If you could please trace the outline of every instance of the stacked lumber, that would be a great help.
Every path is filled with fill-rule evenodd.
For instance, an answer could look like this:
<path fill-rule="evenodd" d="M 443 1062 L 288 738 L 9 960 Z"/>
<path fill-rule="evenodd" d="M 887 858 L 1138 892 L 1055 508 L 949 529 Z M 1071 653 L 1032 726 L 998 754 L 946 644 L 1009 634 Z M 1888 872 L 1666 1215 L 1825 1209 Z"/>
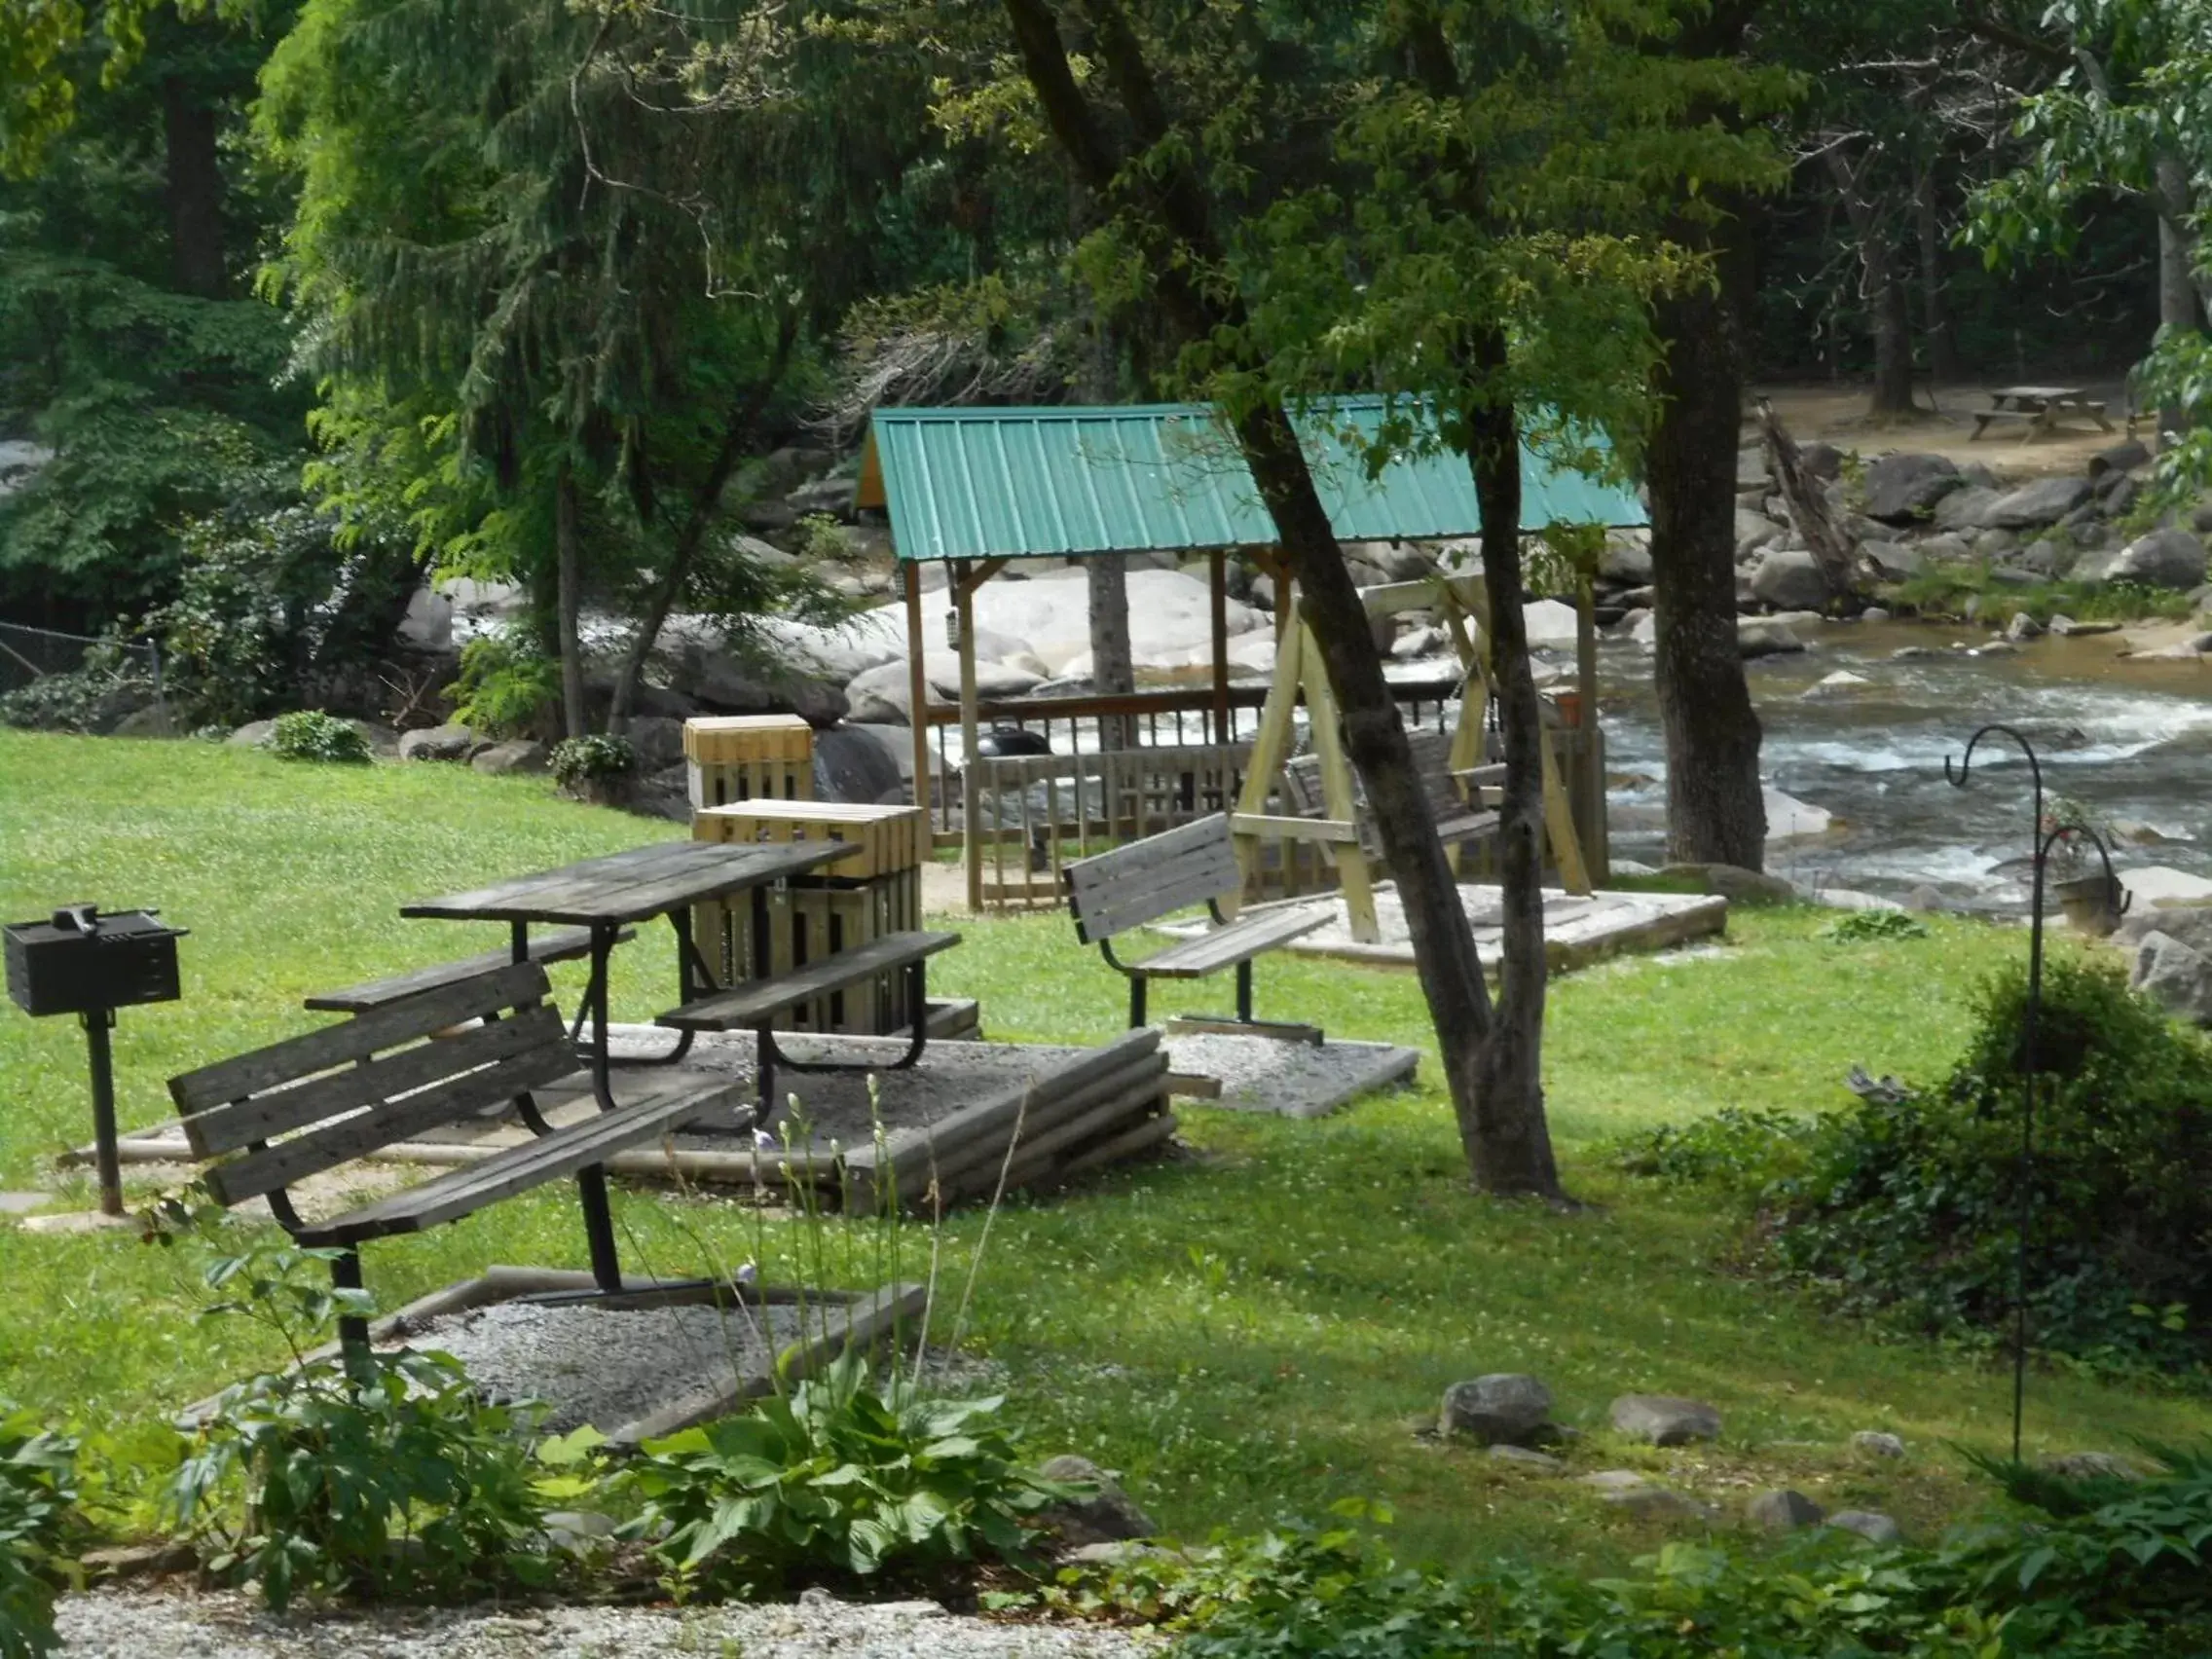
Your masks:
<path fill-rule="evenodd" d="M 811 1184 L 820 1199 L 861 1214 L 896 1203 L 903 1210 L 924 1213 L 965 1201 L 989 1199 L 1003 1182 L 1008 1193 L 1026 1187 L 1048 1187 L 1158 1148 L 1172 1136 L 1177 1124 L 1169 1107 L 1167 1059 L 1157 1028 L 1134 1031 L 1048 1074 L 1006 1087 L 925 1126 L 889 1125 L 877 1145 L 834 1149 L 818 1144 L 759 1154 L 756 1179 L 762 1184 Z"/>
<path fill-rule="evenodd" d="M 813 794 L 813 728 L 796 715 L 694 718 L 684 722 L 683 739 L 690 803 L 697 810 L 752 799 L 809 800 Z"/>

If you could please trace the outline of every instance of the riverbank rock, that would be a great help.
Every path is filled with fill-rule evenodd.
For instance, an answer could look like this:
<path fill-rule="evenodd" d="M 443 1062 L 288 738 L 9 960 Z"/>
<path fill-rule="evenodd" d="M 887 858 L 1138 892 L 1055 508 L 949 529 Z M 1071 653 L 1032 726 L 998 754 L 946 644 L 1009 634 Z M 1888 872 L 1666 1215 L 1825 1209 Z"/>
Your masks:
<path fill-rule="evenodd" d="M 486 774 L 535 773 L 546 771 L 549 760 L 549 751 L 545 745 L 533 739 L 489 744 L 470 756 L 469 763 L 472 769 Z"/>
<path fill-rule="evenodd" d="M 1851 1438 L 1852 1448 L 1860 1453 L 1876 1457 L 1891 1459 L 1902 1458 L 1907 1451 L 1900 1437 L 1886 1431 L 1862 1430 L 1854 1433 Z"/>
<path fill-rule="evenodd" d="M 1039 1472 L 1050 1480 L 1095 1486 L 1095 1494 L 1041 1511 L 1039 1519 L 1058 1532 L 1065 1542 L 1073 1544 L 1101 1543 L 1149 1537 L 1159 1532 L 1158 1526 L 1107 1472 L 1086 1457 L 1065 1454 L 1045 1461 Z"/>
<path fill-rule="evenodd" d="M 1549 1418 L 1553 1402 L 1548 1389 L 1536 1377 L 1521 1374 L 1492 1374 L 1450 1385 L 1445 1391 L 1438 1419 L 1438 1432 L 1445 1436 L 1465 1436 L 1486 1444 L 1530 1445 L 1549 1437 Z"/>
<path fill-rule="evenodd" d="M 1780 609 L 1818 609 L 1829 597 L 1826 579 L 1812 552 L 1800 549 L 1770 549 L 1763 554 L 1751 576 L 1751 593 L 1761 602 Z"/>
<path fill-rule="evenodd" d="M 1567 1466 L 1563 1459 L 1545 1453 L 1514 1444 L 1494 1443 L 1488 1447 L 1487 1456 L 1492 1461 L 1508 1464 L 1538 1474 L 1555 1474 L 1563 1471 Z"/>
<path fill-rule="evenodd" d="M 2131 908 L 2138 912 L 2160 909 L 2170 905 L 2197 905 L 2212 902 L 2212 880 L 2168 866 L 2143 866 L 2118 872 L 2120 881 L 2131 896 Z"/>
<path fill-rule="evenodd" d="M 2148 933 L 2137 947 L 2130 975 L 2130 986 L 2154 999 L 2170 1014 L 2199 1025 L 2212 1025 L 2212 959 L 2179 939 L 2158 930 Z"/>
<path fill-rule="evenodd" d="M 2057 522 L 2091 498 L 2093 492 L 2087 478 L 2072 476 L 2041 479 L 2006 494 L 1986 509 L 1981 518 L 1987 528 L 2016 531 L 2041 528 Z"/>
<path fill-rule="evenodd" d="M 2085 1451 L 2045 1456 L 2037 1460 L 2039 1468 L 2068 1479 L 2081 1480 L 2106 1479 L 2135 1482 L 2141 1480 L 2141 1471 L 2127 1459 L 2112 1453 Z"/>
<path fill-rule="evenodd" d="M 1695 881 L 1705 893 L 1725 896 L 1731 903 L 1771 904 L 1797 903 L 1803 898 L 1795 886 L 1785 878 L 1732 865 L 1686 863 L 1664 866 L 1659 873 L 1664 877 Z"/>
<path fill-rule="evenodd" d="M 1825 1513 L 1818 1503 L 1794 1489 L 1779 1489 L 1757 1494 L 1749 1501 L 1746 1510 L 1747 1519 L 1754 1526 L 1766 1530 L 1779 1532 L 1794 1530 L 1819 1525 L 1825 1519 Z"/>
<path fill-rule="evenodd" d="M 2093 479 L 2113 471 L 2125 472 L 2148 464 L 2153 458 L 2150 449 L 2140 440 L 2132 437 L 2100 452 L 2089 460 L 2086 468 L 2087 475 Z"/>
<path fill-rule="evenodd" d="M 1940 532 L 1957 534 L 1984 530 L 1986 514 L 2003 498 L 2004 492 L 1986 486 L 1969 485 L 1941 497 L 1936 506 L 1933 517 L 1934 526 Z"/>
<path fill-rule="evenodd" d="M 2120 632 L 2121 625 L 2114 621 L 2079 621 L 2062 613 L 2053 614 L 2047 630 L 2053 636 L 2064 638 L 2088 637 Z"/>
<path fill-rule="evenodd" d="M 1722 1420 L 1716 1409 L 1706 1403 L 1682 1397 L 1632 1393 L 1613 1400 L 1608 1415 L 1615 1430 L 1629 1437 L 1664 1447 L 1714 1440 L 1721 1434 Z"/>
<path fill-rule="evenodd" d="M 1805 644 L 1789 627 L 1775 618 L 1739 617 L 1738 638 L 1739 652 L 1744 660 L 1755 660 L 1770 656 L 1802 653 L 1806 648 Z"/>
<path fill-rule="evenodd" d="M 2125 581 L 2176 591 L 2187 591 L 2205 582 L 2207 561 L 2204 543 L 2197 535 L 2180 529 L 2157 530 L 2129 543 L 2103 571 L 2103 580 Z"/>
<path fill-rule="evenodd" d="M 1877 539 L 1862 543 L 1860 552 L 1881 576 L 1891 581 L 1899 581 L 1920 572 L 1932 556 L 1924 546 Z"/>
<path fill-rule="evenodd" d="M 397 748 L 398 757 L 403 760 L 428 760 L 458 762 L 467 760 L 476 750 L 488 746 L 488 741 L 465 725 L 449 723 L 440 726 L 415 729 L 401 734 Z"/>
<path fill-rule="evenodd" d="M 1942 498 L 1961 487 L 1964 482 L 1955 463 L 1940 455 L 1906 453 L 1884 456 L 1867 467 L 1864 477 L 1866 516 L 1891 524 L 1906 524 L 1926 520 Z"/>

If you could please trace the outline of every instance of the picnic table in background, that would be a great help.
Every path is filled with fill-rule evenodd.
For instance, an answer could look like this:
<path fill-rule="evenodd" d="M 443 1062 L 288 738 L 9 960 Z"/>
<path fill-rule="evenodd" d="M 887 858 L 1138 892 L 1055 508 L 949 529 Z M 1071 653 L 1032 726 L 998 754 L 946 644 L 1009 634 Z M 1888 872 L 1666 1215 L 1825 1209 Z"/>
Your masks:
<path fill-rule="evenodd" d="M 508 922 L 513 962 L 532 960 L 532 924 L 576 926 L 588 930 L 591 972 L 577 1024 L 589 1017 L 592 1033 L 589 1048 L 594 1092 L 603 1111 L 614 1111 L 608 1039 L 608 958 L 628 928 L 666 915 L 676 932 L 681 1004 L 721 989 L 691 939 L 691 906 L 750 891 L 756 910 L 755 938 L 766 945 L 768 893 L 776 885 L 846 855 L 850 849 L 834 840 L 754 845 L 687 840 L 663 842 L 400 907 L 402 916 Z M 672 1064 L 685 1055 L 693 1040 L 686 1030 L 672 1053 L 646 1063 Z M 764 977 L 769 970 L 765 958 L 753 966 Z"/>
<path fill-rule="evenodd" d="M 2106 417 L 2106 402 L 2090 399 L 2083 387 L 2018 386 L 1991 390 L 1992 409 L 1974 414 L 1975 429 L 1969 441 L 1978 439 L 1991 424 L 2023 424 L 2022 443 L 2033 441 L 2037 436 L 2056 432 L 2058 421 L 2073 417 L 2091 419 L 2105 432 L 2116 430 Z"/>

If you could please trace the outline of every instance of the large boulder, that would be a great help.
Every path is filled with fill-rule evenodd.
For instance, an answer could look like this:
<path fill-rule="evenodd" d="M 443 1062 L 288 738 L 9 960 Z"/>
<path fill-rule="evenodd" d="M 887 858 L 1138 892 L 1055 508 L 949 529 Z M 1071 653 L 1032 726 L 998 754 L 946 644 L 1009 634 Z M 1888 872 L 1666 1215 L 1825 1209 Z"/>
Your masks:
<path fill-rule="evenodd" d="M 1882 457 L 1867 467 L 1864 479 L 1867 516 L 1886 523 L 1902 524 L 1926 521 L 1943 497 L 1962 487 L 1957 465 L 1940 455 L 1904 453 Z"/>
<path fill-rule="evenodd" d="M 1800 903 L 1804 897 L 1794 884 L 1783 877 L 1729 864 L 1669 864 L 1658 872 L 1664 877 L 1696 882 L 1703 892 L 1724 896 L 1733 903 L 1755 905 Z"/>
<path fill-rule="evenodd" d="M 1608 535 L 1601 558 L 1598 574 L 1604 580 L 1632 585 L 1651 582 L 1653 570 L 1647 531 L 1631 530 Z"/>
<path fill-rule="evenodd" d="M 986 701 L 1022 697 L 1043 682 L 1046 676 L 1000 661 L 978 661 L 976 666 L 976 682 L 978 698 Z M 961 694 L 960 677 L 956 665 L 951 673 L 932 672 L 931 683 L 934 692 L 948 700 L 956 700 Z"/>
<path fill-rule="evenodd" d="M 624 734 L 632 746 L 640 772 L 655 772 L 682 762 L 685 758 L 683 743 L 684 721 L 668 717 L 642 715 L 633 717 L 626 723 Z"/>
<path fill-rule="evenodd" d="M 469 764 L 475 771 L 496 775 L 544 772 L 549 764 L 549 751 L 543 743 L 533 740 L 515 740 L 491 744 L 477 751 L 470 758 Z"/>
<path fill-rule="evenodd" d="M 845 688 L 848 705 L 848 717 L 852 721 L 895 725 L 911 725 L 911 682 L 907 664 L 903 660 L 870 669 L 855 678 Z"/>
<path fill-rule="evenodd" d="M 2171 1014 L 2199 1025 L 2212 1025 L 2212 959 L 2167 933 L 2152 931 L 2138 944 L 2130 978 L 2131 985 L 2159 1003 Z"/>
<path fill-rule="evenodd" d="M 911 741 L 907 727 L 862 724 L 848 721 L 815 734 L 813 763 L 817 799 L 862 804 L 895 804 L 910 797 Z"/>
<path fill-rule="evenodd" d="M 1862 544 L 1861 553 L 1883 578 L 1894 581 L 1901 580 L 1919 572 L 1927 563 L 1928 557 L 1921 547 L 1906 543 L 1877 540 L 1869 540 Z"/>
<path fill-rule="evenodd" d="M 1747 1503 L 1747 1518 L 1754 1527 L 1771 1531 L 1789 1531 L 1820 1525 L 1825 1518 L 1825 1512 L 1817 1502 L 1793 1489 L 1777 1489 L 1757 1494 Z"/>
<path fill-rule="evenodd" d="M 2003 491 L 1989 487 L 1970 484 L 1943 497 L 1934 509 L 1933 522 L 1938 531 L 1954 533 L 1976 531 L 1987 528 L 1986 515 L 2004 497 Z"/>
<path fill-rule="evenodd" d="M 1716 1440 L 1721 1432 L 1721 1417 L 1715 1408 L 1700 1401 L 1675 1396 L 1633 1394 L 1617 1397 L 1611 1404 L 1609 1415 L 1613 1429 L 1627 1437 L 1663 1447 Z"/>
<path fill-rule="evenodd" d="M 1485 1444 L 1530 1445 L 1548 1437 L 1552 1398 L 1547 1387 L 1535 1377 L 1519 1374 L 1493 1374 L 1452 1384 L 1444 1393 L 1437 1427 L 1445 1436 L 1465 1436 Z"/>
<path fill-rule="evenodd" d="M 1739 655 L 1747 661 L 1772 656 L 1802 653 L 1806 648 L 1804 642 L 1790 627 L 1775 618 L 1752 616 L 1739 617 L 1738 632 Z M 1656 630 L 1654 621 L 1653 643 L 1655 644 Z"/>
<path fill-rule="evenodd" d="M 1880 1512 L 1854 1509 L 1837 1512 L 1827 1517 L 1825 1524 L 1829 1527 L 1855 1534 L 1875 1545 L 1894 1545 L 1902 1541 L 1901 1529 L 1893 1518 Z"/>
<path fill-rule="evenodd" d="M 1524 605 L 1524 619 L 1530 645 L 1534 647 L 1572 648 L 1578 637 L 1578 617 L 1574 607 L 1556 600 L 1536 600 Z"/>
<path fill-rule="evenodd" d="M 2190 531 L 2173 528 L 2154 531 L 2129 544 L 2104 568 L 2104 580 L 2122 581 L 2184 592 L 2202 584 L 2206 577 L 2207 559 L 2204 542 Z"/>
<path fill-rule="evenodd" d="M 1762 555 L 1751 577 L 1751 591 L 1759 601 L 1780 609 L 1817 609 L 1830 598 L 1826 580 L 1814 554 L 1803 549 L 1771 549 Z"/>
<path fill-rule="evenodd" d="M 486 746 L 486 740 L 467 726 L 449 722 L 440 726 L 411 730 L 402 734 L 397 744 L 397 756 L 402 760 L 431 760 L 457 762 L 468 760 L 476 750 Z"/>
<path fill-rule="evenodd" d="M 1770 476 L 1763 447 L 1754 446 L 1739 450 L 1737 481 L 1740 492 L 1768 486 Z"/>
<path fill-rule="evenodd" d="M 2057 522 L 2091 498 L 2094 490 L 2086 477 L 2069 476 L 2042 479 L 2006 494 L 1986 510 L 1982 520 L 1991 528 L 2014 530 L 2040 529 Z"/>
<path fill-rule="evenodd" d="M 1760 512 L 1738 506 L 1735 511 L 1735 541 L 1738 557 L 1743 558 L 1759 551 L 1787 537 L 1787 530 Z"/>
<path fill-rule="evenodd" d="M 2212 958 L 2212 903 L 2170 903 L 2154 907 L 2150 904 L 2132 905 L 2111 938 L 2114 944 L 2131 948 L 2139 945 L 2153 933 L 2164 933 Z"/>
<path fill-rule="evenodd" d="M 682 644 L 667 671 L 668 685 L 708 711 L 730 715 L 794 713 L 818 727 L 832 724 L 848 713 L 849 703 L 839 687 L 797 671 L 744 661 L 729 651 L 696 640 Z"/>
<path fill-rule="evenodd" d="M 2127 472 L 2148 464 L 2153 458 L 2151 450 L 2139 439 L 2130 437 L 2100 452 L 2091 458 L 2087 464 L 2087 473 L 2093 480 L 2109 472 Z"/>

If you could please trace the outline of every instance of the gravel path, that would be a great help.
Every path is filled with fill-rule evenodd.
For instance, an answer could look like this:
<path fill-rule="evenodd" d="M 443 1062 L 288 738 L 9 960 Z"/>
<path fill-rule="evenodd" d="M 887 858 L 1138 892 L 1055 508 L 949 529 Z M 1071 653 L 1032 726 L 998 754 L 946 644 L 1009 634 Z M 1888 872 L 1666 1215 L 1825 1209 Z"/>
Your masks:
<path fill-rule="evenodd" d="M 174 1595 L 117 1591 L 66 1597 L 57 1607 L 57 1625 L 71 1659 L 656 1659 L 660 1656 L 742 1655 L 744 1659 L 1155 1659 L 1165 1643 L 1150 1632 L 1002 1624 L 949 1614 L 932 1602 L 845 1604 L 813 1592 L 798 1604 L 688 1609 L 575 1607 L 499 1611 L 410 1609 L 371 1615 L 273 1617 L 245 1594 Z"/>
<path fill-rule="evenodd" d="M 1419 1057 L 1418 1051 L 1379 1043 L 1328 1041 L 1318 1046 L 1276 1039 L 1205 1033 L 1170 1036 L 1165 1042 L 1171 1071 L 1220 1079 L 1223 1092 L 1211 1105 L 1234 1110 L 1263 1111 L 1295 1118 L 1320 1117 L 1367 1092 L 1413 1080 Z"/>
<path fill-rule="evenodd" d="M 408 1346 L 446 1351 L 461 1361 L 480 1391 L 494 1400 L 538 1399 L 550 1406 L 546 1431 L 563 1433 L 587 1422 L 608 1433 L 676 1401 L 765 1369 L 772 1359 L 763 1332 L 780 1349 L 798 1335 L 797 1309 L 784 1305 L 753 1309 L 751 1315 L 704 1304 L 626 1309 L 505 1303 L 435 1317 L 408 1334 Z"/>

